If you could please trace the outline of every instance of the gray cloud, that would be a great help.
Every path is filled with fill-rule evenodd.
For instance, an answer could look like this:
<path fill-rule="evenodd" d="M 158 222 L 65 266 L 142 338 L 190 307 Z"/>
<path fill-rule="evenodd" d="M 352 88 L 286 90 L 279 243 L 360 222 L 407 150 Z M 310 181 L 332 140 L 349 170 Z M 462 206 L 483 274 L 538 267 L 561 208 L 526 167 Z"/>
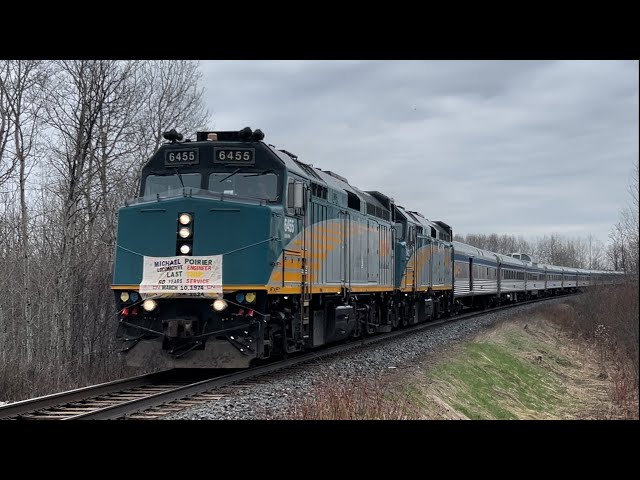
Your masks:
<path fill-rule="evenodd" d="M 622 61 L 202 61 L 208 106 L 213 113 L 213 128 L 228 130 L 249 126 L 265 130 L 267 142 L 296 153 L 304 161 L 340 173 L 361 189 L 384 191 L 404 205 L 434 219 L 443 219 L 459 233 L 506 233 L 534 237 L 556 232 L 569 236 L 585 236 L 592 233 L 604 242 L 625 201 L 633 163 L 638 157 L 638 62 Z"/>

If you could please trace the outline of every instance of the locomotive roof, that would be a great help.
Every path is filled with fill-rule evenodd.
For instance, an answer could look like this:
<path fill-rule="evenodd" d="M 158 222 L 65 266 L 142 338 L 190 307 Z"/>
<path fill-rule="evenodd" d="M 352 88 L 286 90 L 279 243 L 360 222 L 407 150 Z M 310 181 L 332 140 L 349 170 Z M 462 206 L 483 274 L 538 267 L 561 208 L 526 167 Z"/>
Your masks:
<path fill-rule="evenodd" d="M 301 176 L 308 178 L 314 182 L 331 188 L 335 190 L 349 192 L 357 196 L 363 201 L 379 208 L 387 210 L 389 209 L 373 195 L 358 188 L 350 184 L 346 178 L 340 175 L 330 171 L 325 171 L 313 166 L 314 165 L 304 163 L 297 158 L 293 158 L 286 152 L 271 148 L 271 149 L 285 164 L 288 170 L 292 171 Z"/>
<path fill-rule="evenodd" d="M 376 191 L 369 193 L 349 184 L 348 180 L 344 177 L 331 171 L 325 171 L 310 164 L 305 163 L 298 159 L 296 155 L 283 149 L 279 149 L 274 146 L 263 141 L 258 140 L 283 163 L 287 170 L 311 181 L 339 192 L 348 192 L 356 196 L 362 201 L 378 209 L 389 212 L 390 198 Z M 228 132 L 219 131 L 217 132 L 197 132 L 197 143 L 209 143 L 207 136 L 211 133 L 215 133 L 217 137 L 217 141 L 234 142 L 242 142 L 247 140 L 240 137 L 240 132 L 236 132 L 232 131 Z"/>
<path fill-rule="evenodd" d="M 380 208 L 387 210 L 388 210 L 380 201 L 370 194 L 359 189 L 355 187 L 351 187 L 358 193 L 358 195 L 368 203 Z"/>
<path fill-rule="evenodd" d="M 300 163 L 295 161 L 292 157 L 286 153 L 283 152 L 270 145 L 265 143 L 268 149 L 272 151 L 284 164 L 287 170 L 291 171 L 303 177 L 307 177 L 310 175 L 298 164 Z"/>
<path fill-rule="evenodd" d="M 402 206 L 397 206 L 398 210 L 411 222 L 423 226 L 430 227 L 429 223 L 427 219 L 417 212 L 408 210 Z"/>
<path fill-rule="evenodd" d="M 347 179 L 342 180 L 343 177 L 339 178 L 332 175 L 327 172 L 314 167 L 315 172 L 322 181 L 324 181 L 327 186 L 336 190 L 341 190 L 348 191 L 354 194 L 358 194 L 354 188 L 345 180 Z"/>
<path fill-rule="evenodd" d="M 448 225 L 441 221 L 428 221 L 429 224 L 438 232 L 439 232 L 440 236 L 444 235 L 448 235 L 448 237 L 444 237 L 450 239 L 451 241 L 451 236 L 452 234 L 451 229 Z"/>

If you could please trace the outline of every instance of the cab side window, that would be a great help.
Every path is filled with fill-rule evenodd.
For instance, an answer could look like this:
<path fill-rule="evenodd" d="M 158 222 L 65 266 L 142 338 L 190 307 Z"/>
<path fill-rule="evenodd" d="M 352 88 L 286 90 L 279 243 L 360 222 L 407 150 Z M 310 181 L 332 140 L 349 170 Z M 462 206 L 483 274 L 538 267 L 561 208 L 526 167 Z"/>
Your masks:
<path fill-rule="evenodd" d="M 304 186 L 305 188 L 304 182 L 290 178 L 287 184 L 287 214 L 292 215 L 302 215 L 304 212 L 304 197 L 305 193 Z"/>

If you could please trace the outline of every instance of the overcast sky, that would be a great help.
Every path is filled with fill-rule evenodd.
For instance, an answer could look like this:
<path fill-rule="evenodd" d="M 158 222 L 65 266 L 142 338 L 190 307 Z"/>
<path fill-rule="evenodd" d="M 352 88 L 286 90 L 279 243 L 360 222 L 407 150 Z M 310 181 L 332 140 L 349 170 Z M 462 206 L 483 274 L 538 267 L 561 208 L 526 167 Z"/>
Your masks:
<path fill-rule="evenodd" d="M 203 61 L 205 96 L 212 120 L 211 129 L 234 130 L 247 126 L 265 131 L 265 141 L 295 154 L 303 161 L 340 174 L 361 190 L 378 190 L 395 198 L 398 204 L 423 213 L 428 219 L 445 221 L 458 233 L 509 233 L 531 239 L 554 232 L 570 237 L 586 237 L 590 232 L 604 242 L 628 198 L 626 191 L 639 150 L 638 61 Z"/>

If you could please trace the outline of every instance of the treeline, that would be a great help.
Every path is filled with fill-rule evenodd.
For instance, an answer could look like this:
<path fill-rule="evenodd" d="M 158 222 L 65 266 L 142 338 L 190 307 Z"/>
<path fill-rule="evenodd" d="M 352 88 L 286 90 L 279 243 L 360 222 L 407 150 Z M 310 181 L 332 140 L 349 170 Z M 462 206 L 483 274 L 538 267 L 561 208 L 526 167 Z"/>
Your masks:
<path fill-rule="evenodd" d="M 118 209 L 126 199 L 135 197 L 142 166 L 163 141 L 161 133 L 173 127 L 188 135 L 207 125 L 209 114 L 204 107 L 198 62 L 189 61 L 4 61 L 0 62 L 0 215 L 0 261 L 4 269 L 0 281 L 0 400 L 13 400 L 118 377 L 123 374 L 123 364 L 118 360 L 114 338 L 116 323 L 113 297 L 110 289 Z"/>
<path fill-rule="evenodd" d="M 611 266 L 608 250 L 602 243 L 591 235 L 584 239 L 580 238 L 574 239 L 565 238 L 558 234 L 552 234 L 530 242 L 522 237 L 505 234 L 495 234 L 480 234 L 454 235 L 454 240 L 480 248 L 505 255 L 517 252 L 527 253 L 534 256 L 540 263 L 589 269 L 607 269 Z"/>

